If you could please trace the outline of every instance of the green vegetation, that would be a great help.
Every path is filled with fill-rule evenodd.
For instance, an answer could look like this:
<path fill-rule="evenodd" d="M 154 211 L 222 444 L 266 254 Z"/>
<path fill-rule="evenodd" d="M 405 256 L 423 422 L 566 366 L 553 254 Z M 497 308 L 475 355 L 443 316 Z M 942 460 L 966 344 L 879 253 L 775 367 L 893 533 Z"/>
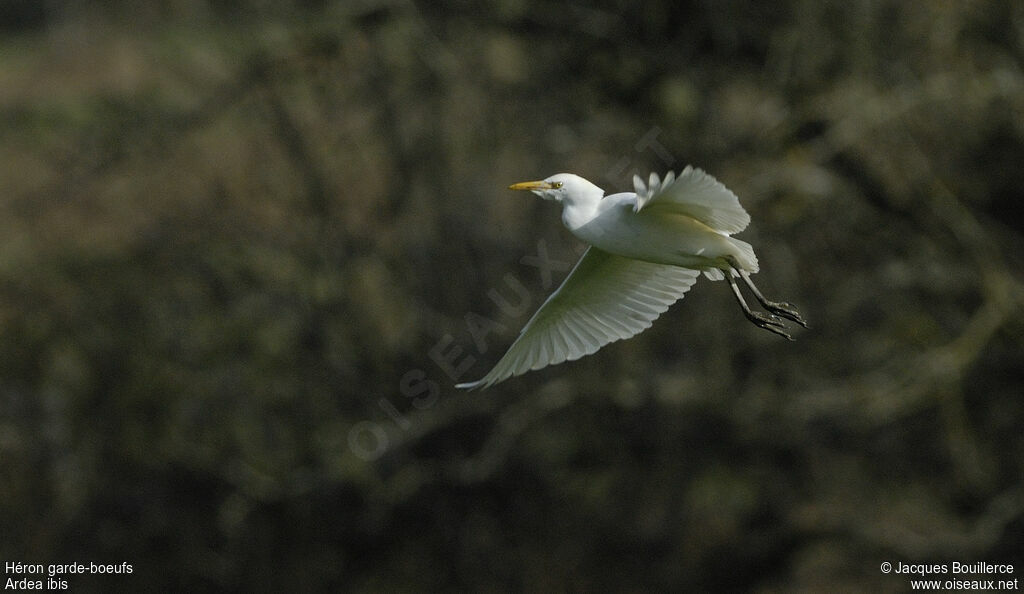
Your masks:
<path fill-rule="evenodd" d="M 619 591 L 905 591 L 909 578 L 880 572 L 880 563 L 1011 562 L 1024 578 L 1024 275 L 1024 6 L 1014 2 L 603 3 L 597 7 L 504 0 L 481 4 L 160 1 L 141 11 L 131 3 L 11 2 L 0 27 L 0 559 L 25 563 L 133 564 L 132 575 L 68 575 L 69 590 L 412 591 L 432 590 Z M 640 337 L 475 394 L 458 393 L 443 364 L 473 363 L 460 381 L 484 374 L 550 290 L 536 257 L 568 265 L 578 253 L 552 205 L 504 189 L 509 183 L 568 170 L 612 190 L 631 189 L 631 173 L 682 167 L 700 165 L 737 193 L 754 220 L 742 237 L 758 247 L 761 289 L 795 302 L 812 324 L 790 344 L 748 324 L 723 284 L 703 281 Z M 496 326 L 478 343 L 466 327 L 470 313 Z M 513 312 L 487 297 L 492 290 L 518 304 L 517 282 L 529 304 Z"/>

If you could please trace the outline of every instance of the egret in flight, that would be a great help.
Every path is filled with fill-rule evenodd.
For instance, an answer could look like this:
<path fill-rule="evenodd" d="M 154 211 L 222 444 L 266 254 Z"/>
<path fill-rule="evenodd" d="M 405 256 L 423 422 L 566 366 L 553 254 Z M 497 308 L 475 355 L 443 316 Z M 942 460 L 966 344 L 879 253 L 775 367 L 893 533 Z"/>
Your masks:
<path fill-rule="evenodd" d="M 523 373 L 590 355 L 608 343 L 634 336 L 649 327 L 656 318 L 688 291 L 701 273 L 711 280 L 726 280 L 747 319 L 759 327 L 791 340 L 782 318 L 807 326 L 793 304 L 766 300 L 749 277 L 759 269 L 752 245 L 730 236 L 745 229 L 751 220 L 734 193 L 703 170 L 687 166 L 677 178 L 671 171 L 662 180 L 652 172 L 646 185 L 639 176 L 634 176 L 635 191 L 604 196 L 604 190 L 575 174 L 559 173 L 541 181 L 520 182 L 508 187 L 513 190 L 528 190 L 543 199 L 562 203 L 562 221 L 571 233 L 590 246 L 568 276 L 527 323 L 507 352 L 483 379 L 455 386 L 466 389 L 484 388 Z M 766 312 L 750 309 L 735 279 L 739 277 Z"/>

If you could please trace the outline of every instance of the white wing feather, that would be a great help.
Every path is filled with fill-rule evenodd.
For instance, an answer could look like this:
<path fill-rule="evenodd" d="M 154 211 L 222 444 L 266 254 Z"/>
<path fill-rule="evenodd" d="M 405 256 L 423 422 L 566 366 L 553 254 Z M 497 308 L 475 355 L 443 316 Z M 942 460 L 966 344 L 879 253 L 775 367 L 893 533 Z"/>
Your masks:
<path fill-rule="evenodd" d="M 722 233 L 729 234 L 737 233 L 746 228 L 750 221 L 750 216 L 740 204 L 736 195 L 710 175 L 698 168 L 687 166 L 676 179 L 671 171 L 666 176 L 664 181 L 659 180 L 658 176 L 652 172 L 647 186 L 638 176 L 634 176 L 634 184 L 637 197 L 635 212 L 645 208 L 666 210 L 689 216 Z"/>
<path fill-rule="evenodd" d="M 545 302 L 529 321 L 507 352 L 487 375 L 475 382 L 458 384 L 457 388 L 473 389 L 490 386 L 513 376 L 594 353 L 606 344 L 631 337 L 651 326 L 652 322 L 672 304 L 683 296 L 695 282 L 699 272 L 674 266 L 651 263 L 617 256 L 590 246 L 563 283 Z"/>

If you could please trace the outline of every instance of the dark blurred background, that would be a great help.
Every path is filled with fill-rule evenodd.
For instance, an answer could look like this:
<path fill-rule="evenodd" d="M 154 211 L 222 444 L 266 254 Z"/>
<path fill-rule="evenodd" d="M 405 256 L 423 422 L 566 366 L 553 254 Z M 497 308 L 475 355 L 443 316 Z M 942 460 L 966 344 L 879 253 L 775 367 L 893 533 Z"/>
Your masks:
<path fill-rule="evenodd" d="M 189 0 L 128 2 L 5 0 L 0 12 L 0 560 L 30 563 L 131 563 L 131 576 L 66 576 L 71 591 L 151 590 L 232 591 L 905 591 L 910 578 L 880 572 L 880 563 L 1009 562 L 1024 565 L 1024 235 L 1024 3 L 1009 1 L 740 1 L 559 3 L 503 0 L 489 2 Z M 631 190 L 631 174 L 681 169 L 689 163 L 705 168 L 737 193 L 754 220 L 741 236 L 759 250 L 761 287 L 770 297 L 795 302 L 812 324 L 790 343 L 748 324 L 724 284 L 702 281 L 646 333 L 585 358 L 466 395 L 451 386 L 484 375 L 579 254 L 554 205 L 504 189 L 509 183 L 573 171 L 612 191 Z"/>

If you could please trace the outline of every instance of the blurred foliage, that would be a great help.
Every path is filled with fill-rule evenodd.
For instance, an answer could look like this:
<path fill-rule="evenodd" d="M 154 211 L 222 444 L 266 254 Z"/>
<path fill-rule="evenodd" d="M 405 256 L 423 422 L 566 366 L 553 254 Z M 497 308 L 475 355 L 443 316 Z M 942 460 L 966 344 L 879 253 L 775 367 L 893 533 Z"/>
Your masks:
<path fill-rule="evenodd" d="M 138 3 L 10 1 L 0 11 L 0 529 L 0 558 L 28 562 L 132 562 L 132 577 L 70 577 L 71 589 L 304 590 L 613 590 L 902 591 L 906 580 L 878 572 L 879 562 L 1024 561 L 1023 358 L 1024 4 L 1009 1 L 600 3 L 596 6 L 504 0 L 482 3 L 172 0 Z M 758 248 L 765 292 L 798 303 L 813 327 L 788 344 L 746 323 L 724 286 L 703 281 L 644 335 L 582 360 L 533 373 L 482 393 L 460 394 L 439 361 L 473 362 L 460 381 L 483 375 L 552 287 L 522 258 L 540 253 L 567 265 L 578 253 L 552 205 L 502 191 L 508 183 L 572 170 L 611 190 L 628 189 L 630 175 L 689 164 L 704 167 L 738 193 L 755 221 L 742 237 Z M 505 312 L 488 292 L 511 297 L 516 281 L 529 295 L 523 311 Z M 468 313 L 501 326 L 478 345 L 466 327 Z"/>

